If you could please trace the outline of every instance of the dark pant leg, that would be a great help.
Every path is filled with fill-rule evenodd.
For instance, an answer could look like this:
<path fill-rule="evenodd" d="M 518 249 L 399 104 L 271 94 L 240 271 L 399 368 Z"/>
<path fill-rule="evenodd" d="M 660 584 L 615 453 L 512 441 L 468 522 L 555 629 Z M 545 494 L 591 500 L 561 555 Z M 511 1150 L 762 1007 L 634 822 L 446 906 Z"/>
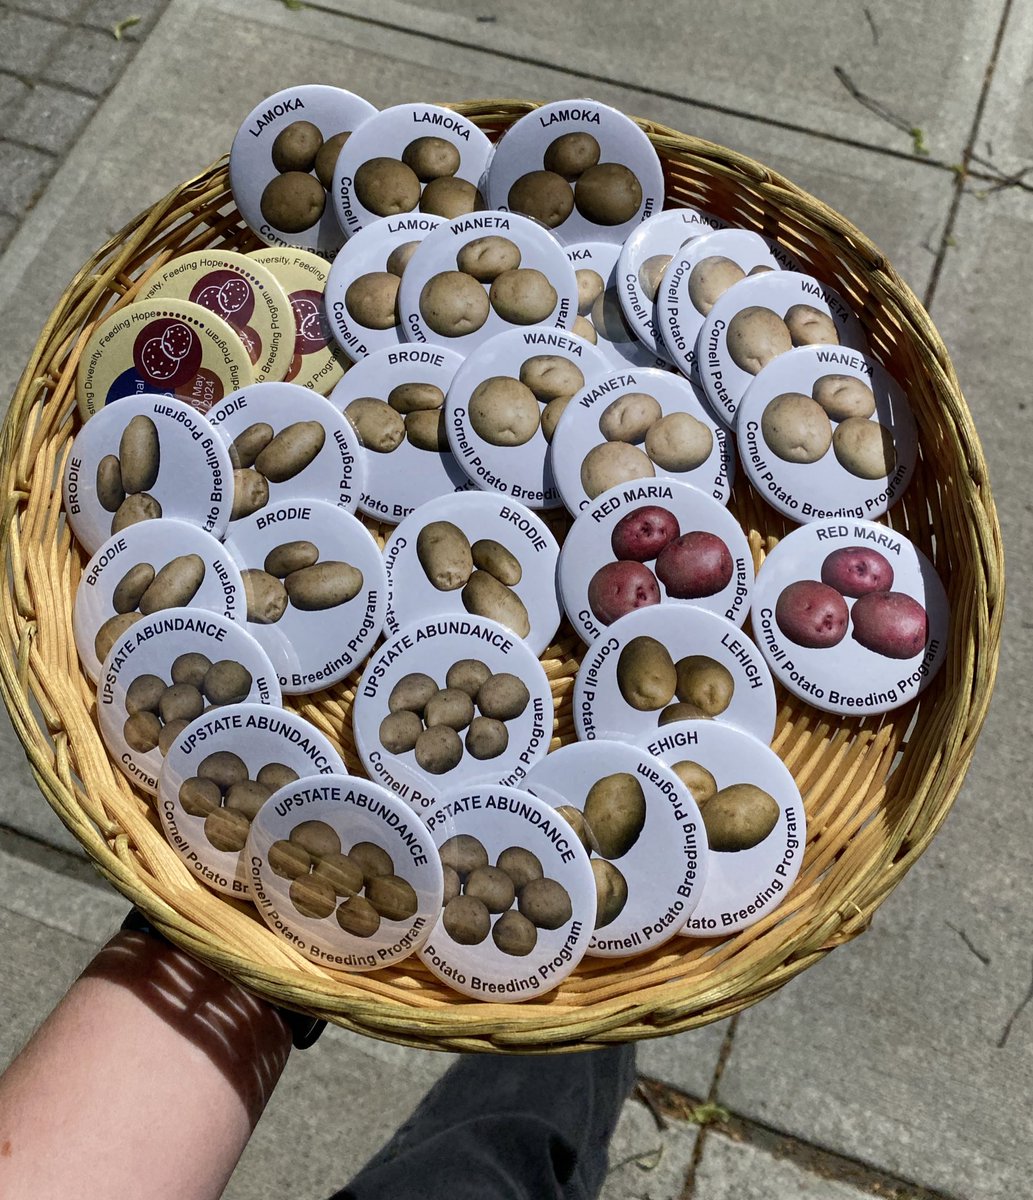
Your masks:
<path fill-rule="evenodd" d="M 634 1079 L 635 1055 L 631 1046 L 568 1054 L 512 1057 L 466 1054 L 436 1083 L 407 1122 L 334 1200 L 566 1200 L 591 1200 L 600 1190 L 607 1171 L 609 1140 Z"/>

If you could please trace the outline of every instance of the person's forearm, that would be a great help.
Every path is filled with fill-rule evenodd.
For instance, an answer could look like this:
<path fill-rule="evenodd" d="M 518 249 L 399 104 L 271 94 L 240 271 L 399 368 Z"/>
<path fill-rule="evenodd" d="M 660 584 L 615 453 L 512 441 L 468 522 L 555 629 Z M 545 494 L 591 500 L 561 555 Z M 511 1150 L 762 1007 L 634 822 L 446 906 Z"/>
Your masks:
<path fill-rule="evenodd" d="M 41 1200 L 146 1197 L 150 1200 L 206 1200 L 220 1195 L 283 1069 L 290 1049 L 290 1032 L 275 1009 L 224 980 L 209 969 L 149 934 L 122 932 L 101 951 L 0 1080 L 0 1195 Z"/>

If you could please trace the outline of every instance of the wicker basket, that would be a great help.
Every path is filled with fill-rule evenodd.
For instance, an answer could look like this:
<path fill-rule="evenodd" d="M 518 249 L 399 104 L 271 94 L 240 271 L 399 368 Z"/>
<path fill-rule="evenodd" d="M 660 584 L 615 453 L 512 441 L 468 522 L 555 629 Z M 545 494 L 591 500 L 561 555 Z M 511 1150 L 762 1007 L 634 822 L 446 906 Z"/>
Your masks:
<path fill-rule="evenodd" d="M 72 602 L 85 557 L 62 518 L 59 479 L 77 427 L 73 388 L 77 362 L 93 325 L 103 313 L 132 300 L 146 275 L 175 254 L 208 247 L 254 248 L 257 244 L 232 205 L 223 162 L 177 188 L 115 236 L 73 278 L 42 333 L 9 409 L 0 452 L 7 508 L 1 538 L 11 585 L 2 598 L 1 670 L 3 694 L 45 797 L 107 878 L 175 942 L 260 994 L 369 1035 L 410 1045 L 450 1050 L 555 1051 L 679 1032 L 733 1014 L 779 988 L 834 947 L 856 937 L 936 833 L 961 785 L 988 705 L 998 658 L 1004 580 L 1000 534 L 982 450 L 944 345 L 921 305 L 874 245 L 839 214 L 758 163 L 714 144 L 642 121 L 664 164 L 668 205 L 697 204 L 737 224 L 777 238 L 817 276 L 836 287 L 859 315 L 877 356 L 908 391 L 919 426 L 921 453 L 913 484 L 887 519 L 929 554 L 947 585 L 953 622 L 946 666 L 920 700 L 881 718 L 847 719 L 826 716 L 780 691 L 774 747 L 790 768 L 804 795 L 810 830 L 799 881 L 779 909 L 751 929 L 721 941 L 676 941 L 628 962 L 588 959 L 554 993 L 513 1006 L 470 1001 L 445 988 L 414 959 L 372 975 L 335 975 L 304 959 L 264 926 L 249 906 L 218 897 L 199 884 L 163 838 L 150 802 L 134 790 L 109 759 L 98 732 L 94 689 L 79 667 L 71 631 Z M 350 769 L 362 773 L 349 732 L 354 680 L 290 703 L 341 747 Z M 566 623 L 543 658 L 556 704 L 555 746 L 573 739 L 571 692 L 582 646 Z M 731 506 L 747 531 L 757 564 L 790 527 L 740 481 Z M 455 106 L 493 137 L 535 106 L 525 101 L 489 101 Z"/>

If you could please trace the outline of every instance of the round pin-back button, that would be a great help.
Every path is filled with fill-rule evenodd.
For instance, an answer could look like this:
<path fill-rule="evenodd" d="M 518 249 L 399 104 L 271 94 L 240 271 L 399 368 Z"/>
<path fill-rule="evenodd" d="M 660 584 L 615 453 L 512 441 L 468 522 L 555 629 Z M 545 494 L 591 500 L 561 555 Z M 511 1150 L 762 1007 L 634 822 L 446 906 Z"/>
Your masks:
<path fill-rule="evenodd" d="M 158 269 L 143 285 L 139 297 L 142 301 L 165 298 L 175 298 L 196 303 L 222 317 L 235 331 L 247 350 L 256 382 L 285 378 L 292 361 L 296 336 L 296 321 L 286 292 L 273 273 L 262 263 L 245 255 L 225 250 L 204 250 L 181 255 Z"/>
<path fill-rule="evenodd" d="M 541 655 L 554 639 L 561 617 L 555 578 L 560 548 L 547 526 L 527 508 L 498 494 L 467 492 L 431 500 L 409 515 L 397 528 L 384 547 L 388 586 L 387 630 L 392 635 L 429 613 L 470 613 L 494 619 L 524 639 L 534 654 Z"/>
<path fill-rule="evenodd" d="M 930 684 L 946 658 L 949 612 L 945 589 L 931 561 L 903 535 L 881 524 L 853 519 L 817 521 L 794 530 L 770 552 L 758 574 L 753 598 L 752 621 L 762 653 L 774 674 L 793 693 L 819 709 L 846 715 L 868 715 L 894 710 L 919 694 Z"/>
<path fill-rule="evenodd" d="M 233 197 L 247 225 L 269 246 L 306 248 L 331 256 L 345 240 L 329 195 L 338 156 L 354 131 L 378 112 L 367 100 L 345 90 L 325 85 L 304 85 L 280 91 L 262 101 L 249 113 L 235 135 L 230 151 L 229 170 Z"/>
<path fill-rule="evenodd" d="M 574 695 L 574 723 L 580 739 L 612 738 L 638 741 L 668 723 L 683 719 L 711 719 L 733 725 L 769 743 L 774 730 L 776 710 L 775 689 L 771 674 L 757 646 L 739 628 L 721 616 L 694 606 L 661 606 L 636 610 L 618 619 L 589 647 L 576 677 Z"/>
<path fill-rule="evenodd" d="M 796 348 L 766 366 L 748 387 L 740 405 L 737 425 L 742 463 L 754 487 L 776 509 L 797 523 L 844 517 L 871 519 L 884 514 L 902 495 L 913 475 L 918 448 L 915 422 L 904 390 L 880 364 L 857 351 L 824 346 Z"/>
<path fill-rule="evenodd" d="M 77 538 L 92 555 L 108 538 L 135 524 L 164 517 L 187 521 L 219 539 L 229 522 L 233 493 L 229 453 L 213 427 L 198 411 L 179 399 L 143 394 L 104 408 L 81 428 L 74 441 L 65 468 L 63 484 L 65 513 Z"/>
<path fill-rule="evenodd" d="M 76 379 L 77 404 L 85 422 L 111 402 L 146 394 L 176 397 L 203 414 L 225 394 L 254 382 L 252 362 L 241 338 L 221 316 L 197 303 L 175 299 L 159 299 L 132 303 L 107 314 L 96 324 L 80 359 Z"/>
<path fill-rule="evenodd" d="M 603 492 L 621 483 L 640 483 L 647 488 L 658 478 L 667 478 L 695 485 L 723 505 L 729 499 L 735 470 L 734 445 L 726 430 L 714 419 L 697 385 L 672 372 L 644 368 L 617 371 L 590 382 L 570 401 L 555 432 L 552 450 L 553 474 L 564 505 L 575 515 L 585 510 Z"/>
<path fill-rule="evenodd" d="M 368 663 L 357 690 L 353 712 L 353 729 L 357 750 L 369 774 L 421 811 L 446 787 L 478 781 L 516 786 L 534 763 L 547 752 L 552 733 L 553 709 L 551 690 L 543 668 L 528 646 L 502 625 L 482 617 L 443 615 L 412 625 L 381 645 Z"/>
<path fill-rule="evenodd" d="M 285 695 L 309 693 L 337 683 L 365 660 L 382 631 L 388 599 L 384 561 L 375 540 L 357 518 L 326 501 L 290 499 L 236 522 L 225 544 L 240 568 L 247 601 L 247 628 L 270 657 Z"/>
<path fill-rule="evenodd" d="M 439 346 L 404 345 L 376 351 L 357 362 L 329 396 L 330 403 L 345 415 L 365 449 L 365 485 L 359 498 L 359 511 L 378 520 L 395 524 L 428 500 L 472 486 L 452 455 L 445 433 L 444 399 L 462 359 L 459 354 Z"/>
<path fill-rule="evenodd" d="M 708 873 L 698 903 L 680 932 L 689 938 L 717 938 L 748 928 L 776 909 L 790 892 L 802 863 L 806 841 L 806 813 L 795 780 L 777 755 L 764 743 L 746 733 L 721 723 L 694 720 L 674 723 L 648 736 L 642 743 L 649 753 L 668 765 L 691 791 L 701 811 L 705 840 L 709 848 Z"/>
<path fill-rule="evenodd" d="M 590 644 L 625 613 L 654 605 L 684 603 L 704 607 L 741 626 L 748 614 L 754 576 L 752 553 L 747 540 L 735 517 L 717 501 L 690 485 L 660 478 L 646 485 L 622 484 L 606 491 L 578 516 L 565 538 L 559 561 L 559 592 L 569 619 L 586 643 Z"/>
<path fill-rule="evenodd" d="M 446 790 L 425 815 L 438 850 L 445 880 L 440 917 L 419 957 L 432 973 L 458 992 L 494 1002 L 510 1002 L 539 996 L 553 989 L 573 971 L 589 946 L 596 909 L 595 889 L 587 855 L 568 824 L 540 798 L 518 788 L 481 785 Z"/>
<path fill-rule="evenodd" d="M 308 958 L 330 969 L 362 972 L 393 965 L 420 948 L 428 937 L 441 906 L 442 868 L 434 843 L 423 821 L 396 797 L 376 783 L 343 774 L 302 778 L 274 793 L 252 821 L 245 854 L 252 897 L 265 922 Z"/>

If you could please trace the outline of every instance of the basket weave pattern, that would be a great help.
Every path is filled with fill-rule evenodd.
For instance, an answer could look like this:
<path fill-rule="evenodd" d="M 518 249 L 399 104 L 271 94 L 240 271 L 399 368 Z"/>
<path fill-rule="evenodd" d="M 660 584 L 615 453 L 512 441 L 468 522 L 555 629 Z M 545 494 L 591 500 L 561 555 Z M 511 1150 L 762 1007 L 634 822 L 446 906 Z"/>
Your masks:
<path fill-rule="evenodd" d="M 913 483 L 887 519 L 929 555 L 947 586 L 952 618 L 949 652 L 942 671 L 920 700 L 881 718 L 838 718 L 818 712 L 780 690 L 774 747 L 793 773 L 804 797 L 808 820 L 807 849 L 798 881 L 779 909 L 744 933 L 714 942 L 681 939 L 625 962 L 588 958 L 559 988 L 542 998 L 508 1006 L 468 1000 L 440 984 L 414 959 L 371 975 L 336 975 L 308 961 L 265 927 L 250 906 L 218 897 L 195 879 L 161 834 L 151 801 L 135 791 L 109 758 L 97 729 L 95 689 L 79 667 L 70 625 L 73 600 L 85 557 L 61 514 L 60 478 L 79 421 L 74 400 L 76 365 L 96 320 L 135 297 L 143 279 L 174 255 L 204 248 L 257 248 L 232 204 L 224 162 L 178 187 L 120 231 L 74 277 L 48 321 L 10 406 L 0 445 L 6 511 L 1 535 L 9 585 L 1 598 L 0 686 L 42 792 L 106 877 L 170 939 L 260 994 L 366 1034 L 411 1045 L 448 1050 L 556 1051 L 677 1032 L 731 1015 L 780 987 L 833 948 L 857 936 L 940 827 L 962 782 L 987 708 L 997 664 L 1003 604 L 1003 561 L 1000 534 L 981 448 L 944 345 L 925 311 L 876 246 L 840 215 L 760 164 L 725 148 L 643 121 L 664 165 L 668 205 L 693 204 L 781 241 L 814 275 L 837 288 L 865 326 L 872 352 L 906 388 L 917 419 L 921 452 Z M 352 742 L 349 717 L 357 675 L 332 689 L 287 701 L 339 746 L 351 771 L 364 775 Z M 557 706 L 553 747 L 574 739 L 570 696 L 582 645 L 567 624 L 542 658 Z M 791 527 L 739 479 L 730 506 L 747 532 L 756 565 Z M 493 137 L 535 106 L 519 100 L 454 105 Z M 381 544 L 389 530 L 369 524 Z M 561 537 L 565 517 L 549 518 Z"/>

